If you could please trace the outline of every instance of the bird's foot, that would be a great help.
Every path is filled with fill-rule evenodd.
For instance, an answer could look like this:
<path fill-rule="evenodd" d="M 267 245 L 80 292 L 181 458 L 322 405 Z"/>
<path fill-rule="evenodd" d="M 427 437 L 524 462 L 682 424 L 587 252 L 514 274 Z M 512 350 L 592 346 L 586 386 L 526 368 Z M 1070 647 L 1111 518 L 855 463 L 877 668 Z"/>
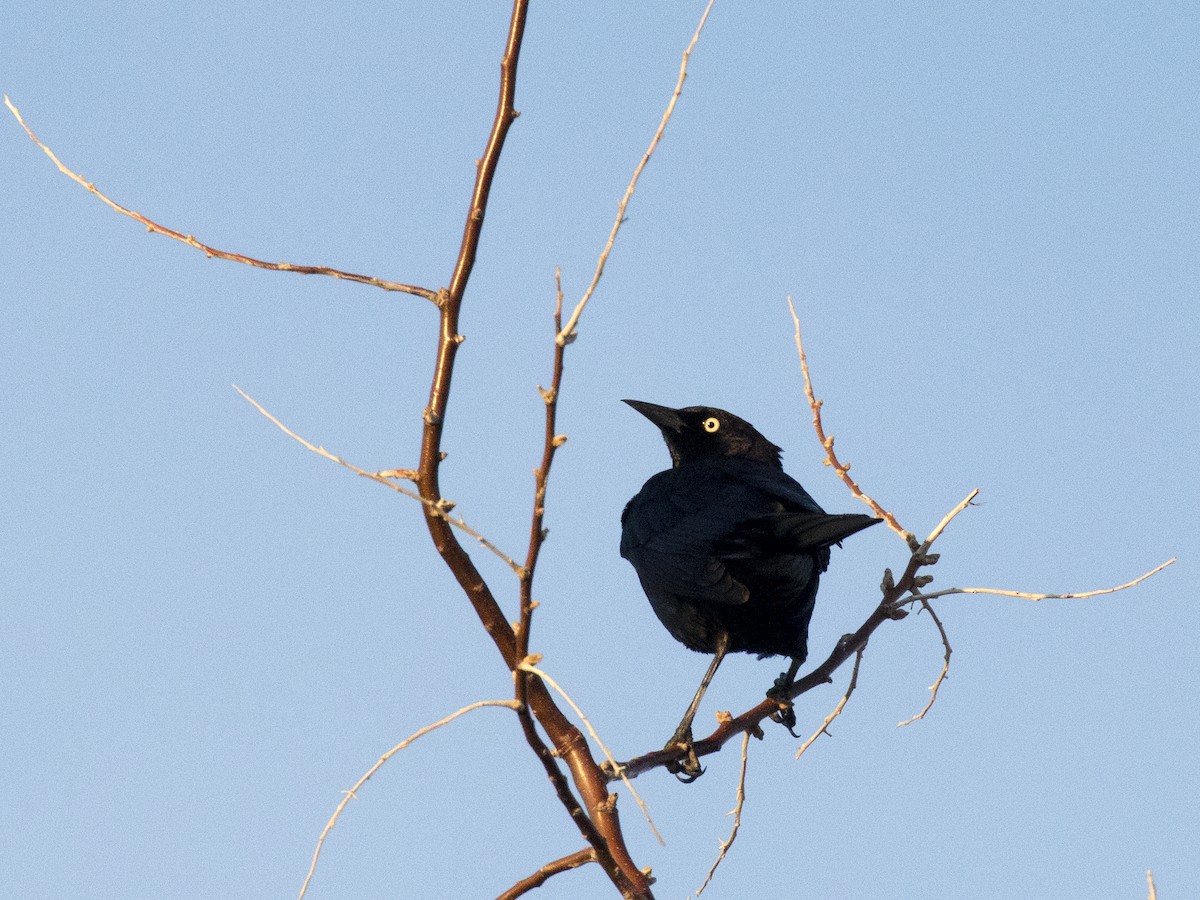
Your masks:
<path fill-rule="evenodd" d="M 769 715 L 772 720 L 784 726 L 794 738 L 799 738 L 794 729 L 797 723 L 794 706 L 789 694 L 793 682 L 788 673 L 782 673 L 767 692 L 766 696 L 778 704 L 778 709 Z"/>
<path fill-rule="evenodd" d="M 681 731 L 677 731 L 665 745 L 663 750 L 676 752 L 682 749 L 686 751 L 685 755 L 681 758 L 672 760 L 666 763 L 666 769 L 676 777 L 682 783 L 690 783 L 696 780 L 705 771 L 700 764 L 695 751 L 691 729 L 689 727 Z"/>

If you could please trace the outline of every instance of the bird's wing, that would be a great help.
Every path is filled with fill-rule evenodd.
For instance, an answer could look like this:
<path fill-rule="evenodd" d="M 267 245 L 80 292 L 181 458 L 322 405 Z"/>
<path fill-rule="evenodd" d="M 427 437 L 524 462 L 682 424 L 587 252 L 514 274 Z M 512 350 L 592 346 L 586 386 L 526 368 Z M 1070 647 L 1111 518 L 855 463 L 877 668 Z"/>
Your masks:
<path fill-rule="evenodd" d="M 702 601 L 732 604 L 745 603 L 749 597 L 749 590 L 730 574 L 718 548 L 745 515 L 728 501 L 728 486 L 718 482 L 684 482 L 674 477 L 655 476 L 627 506 L 622 517 L 621 555 L 632 562 L 647 592 Z"/>
<path fill-rule="evenodd" d="M 780 468 L 763 464 L 753 460 L 722 460 L 722 467 L 728 474 L 747 494 L 752 493 L 759 497 L 758 503 L 774 502 L 791 511 L 824 514 L 825 510 L 817 503 L 801 484 Z"/>

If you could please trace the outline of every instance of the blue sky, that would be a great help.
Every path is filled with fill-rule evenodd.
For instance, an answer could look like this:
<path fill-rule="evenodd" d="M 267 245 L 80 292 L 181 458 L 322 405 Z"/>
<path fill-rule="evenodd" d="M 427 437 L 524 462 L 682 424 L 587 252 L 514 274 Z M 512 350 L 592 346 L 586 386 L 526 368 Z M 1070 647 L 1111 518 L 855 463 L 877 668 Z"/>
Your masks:
<path fill-rule="evenodd" d="M 925 721 L 895 728 L 923 705 L 943 652 L 927 616 L 884 626 L 872 640 L 847 712 L 800 762 L 781 728 L 752 744 L 742 832 L 705 897 L 1145 897 L 1145 868 L 1154 868 L 1161 898 L 1199 895 L 1197 754 L 1200 653 L 1192 572 L 1197 549 L 1200 170 L 1200 13 L 1192 4 L 717 4 L 695 56 L 675 120 L 641 182 L 604 280 L 569 351 L 559 426 L 567 435 L 551 484 L 534 647 L 620 757 L 652 750 L 668 737 L 706 664 L 660 628 L 616 545 L 621 506 L 668 459 L 657 434 L 619 399 L 727 407 L 786 448 L 785 465 L 831 511 L 860 511 L 822 459 L 808 422 L 785 297 L 795 296 L 827 425 L 862 485 L 920 535 L 975 486 L 982 498 L 943 535 L 936 584 L 1066 592 L 1117 585 L 1176 555 L 1180 563 L 1131 592 L 1075 602 L 951 597 L 936 605 L 955 648 L 950 677 Z M 355 285 L 222 263 L 138 228 L 62 176 L 4 113 L 0 213 L 4 319 L 0 334 L 0 543 L 0 730 L 4 888 L 17 898 L 295 897 L 318 835 L 345 788 L 403 736 L 471 701 L 508 695 L 508 673 L 429 545 L 416 505 L 310 454 L 278 432 L 231 389 L 236 382 L 303 436 L 368 469 L 414 466 L 437 324 L 428 302 Z M 441 287 L 451 274 L 474 170 L 493 113 L 506 4 L 83 5 L 52 1 L 10 9 L 0 40 L 0 86 L 62 159 L 118 201 L 222 249 Z M 512 554 L 523 554 L 551 350 L 555 266 L 571 302 L 584 290 L 628 178 L 656 126 L 702 4 L 534 4 L 520 69 L 517 108 L 464 310 L 442 485 L 466 518 Z M 329 839 L 308 897 L 487 897 L 581 843 L 506 711 L 484 709 L 413 745 L 367 784 Z M 739 760 L 730 746 L 693 786 L 653 772 L 636 782 L 668 844 L 658 847 L 621 788 L 624 827 L 638 863 L 654 867 L 659 897 L 681 897 L 698 887 L 729 827 Z M 836 551 L 812 627 L 814 659 L 869 615 L 884 566 L 903 566 L 902 543 L 876 528 Z M 697 721 L 756 702 L 781 665 L 737 656 L 725 664 Z M 613 897 L 594 866 L 553 879 L 540 897 Z M 798 703 L 801 728 L 811 732 L 838 701 L 850 672 Z M 515 618 L 517 585 L 501 563 L 472 553 Z"/>

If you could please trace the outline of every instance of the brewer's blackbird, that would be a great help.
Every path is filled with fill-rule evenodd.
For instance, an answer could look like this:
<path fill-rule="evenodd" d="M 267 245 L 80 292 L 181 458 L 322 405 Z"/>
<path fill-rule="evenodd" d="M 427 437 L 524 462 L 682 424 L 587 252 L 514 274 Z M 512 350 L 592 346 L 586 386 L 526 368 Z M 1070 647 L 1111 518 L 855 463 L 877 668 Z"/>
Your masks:
<path fill-rule="evenodd" d="M 672 460 L 672 468 L 652 476 L 623 509 L 620 554 L 632 563 L 656 615 L 674 638 L 692 650 L 715 655 L 668 748 L 687 748 L 687 757 L 667 767 L 682 780 L 691 781 L 702 772 L 692 746 L 691 723 L 706 688 L 727 652 L 750 652 L 762 657 L 791 656 L 791 665 L 767 693 L 781 704 L 776 719 L 791 728 L 796 723 L 787 692 L 807 654 L 807 634 L 821 573 L 827 569 L 831 545 L 881 520 L 863 514 L 828 515 L 800 484 L 783 471 L 778 448 L 744 420 L 724 410 L 700 406 L 675 409 L 639 401 L 624 401 L 660 428 Z"/>

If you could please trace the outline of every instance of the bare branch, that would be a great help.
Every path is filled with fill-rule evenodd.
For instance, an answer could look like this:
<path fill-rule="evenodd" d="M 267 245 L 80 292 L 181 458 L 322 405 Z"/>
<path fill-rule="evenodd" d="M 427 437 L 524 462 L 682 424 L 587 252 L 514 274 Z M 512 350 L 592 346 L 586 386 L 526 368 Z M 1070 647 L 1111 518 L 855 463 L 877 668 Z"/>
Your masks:
<path fill-rule="evenodd" d="M 921 600 L 923 609 L 928 612 L 940 635 L 944 649 L 943 665 L 934 683 L 929 687 L 930 695 L 928 702 L 920 712 L 908 719 L 898 723 L 898 727 L 902 727 L 924 718 L 937 699 L 939 689 L 947 676 L 952 653 L 952 648 L 943 625 L 928 601 Z"/>
<path fill-rule="evenodd" d="M 1177 558 L 1173 557 L 1136 578 L 1123 584 L 1112 587 L 1083 592 L 1057 593 L 1033 593 L 1002 589 L 969 587 L 965 588 L 954 587 L 928 593 L 916 593 L 903 599 L 904 604 L 933 599 L 944 596 L 960 594 L 981 594 L 1003 596 L 1039 601 L 1050 599 L 1084 599 L 1119 592 L 1136 586 L 1176 562 Z"/>
<path fill-rule="evenodd" d="M 325 841 L 350 800 L 357 798 L 357 791 L 394 755 L 421 737 L 451 722 L 466 713 L 485 707 L 502 707 L 516 710 L 519 706 L 515 700 L 484 700 L 470 704 L 436 722 L 421 728 L 383 754 L 377 762 L 348 790 L 343 792 L 344 795 L 319 837 L 309 868 L 299 893 L 299 900 L 303 900 L 313 877 L 317 863 Z"/>
<path fill-rule="evenodd" d="M 1148 886 L 1148 900 L 1156 900 L 1157 896 L 1155 884 L 1151 870 L 1147 869 L 1146 875 Z"/>
<path fill-rule="evenodd" d="M 10 99 L 5 95 L 4 102 L 28 136 L 50 159 L 63 174 L 82 186 L 113 210 L 142 224 L 150 232 L 160 234 L 203 252 L 209 258 L 218 258 L 263 269 L 310 275 L 322 275 L 369 285 L 388 291 L 409 293 L 436 302 L 438 297 L 436 292 L 422 287 L 353 273 L 322 266 L 297 265 L 285 262 L 269 262 L 233 252 L 223 251 L 199 241 L 193 236 L 163 226 L 141 214 L 116 202 L 100 191 L 97 187 L 62 163 L 53 151 L 34 134 Z"/>
<path fill-rule="evenodd" d="M 596 861 L 602 865 L 611 879 L 613 869 L 619 868 L 608 847 L 606 839 L 573 793 L 567 779 L 558 764 L 558 755 L 567 756 L 568 765 L 573 760 L 570 756 L 551 749 L 539 734 L 533 717 L 527 706 L 518 710 L 518 719 L 527 742 L 541 764 L 560 802 L 596 855 Z M 521 673 L 513 672 L 518 694 L 538 696 L 536 690 L 546 692 L 546 687 L 539 681 L 517 676 Z M 582 735 L 576 730 L 580 744 L 585 744 Z M 577 762 L 578 767 L 583 767 L 583 762 Z M 544 702 L 550 702 L 547 694 Z M 606 792 L 605 803 L 609 799 Z M 615 814 L 615 801 L 612 808 Z"/>
<path fill-rule="evenodd" d="M 540 867 L 536 872 L 521 880 L 498 896 L 497 900 L 514 900 L 530 891 L 543 885 L 550 877 L 595 861 L 595 852 L 593 848 L 587 847 Z"/>
<path fill-rule="evenodd" d="M 851 466 L 840 461 L 834 450 L 834 436 L 826 436 L 822 422 L 821 409 L 823 402 L 815 397 L 801 335 L 800 321 L 790 295 L 787 300 L 793 321 L 795 341 L 799 354 L 806 395 L 812 414 L 812 422 L 818 438 L 826 453 L 824 464 L 832 467 L 854 496 L 870 507 L 875 514 L 884 520 L 888 527 L 903 538 L 912 550 L 918 545 L 913 534 L 902 527 L 893 515 L 863 491 L 857 483 L 848 474 Z"/>
<path fill-rule="evenodd" d="M 973 489 L 962 501 L 943 518 L 926 539 L 924 543 L 926 548 L 932 544 L 941 534 L 954 518 L 971 505 L 979 493 L 979 489 Z"/>
<path fill-rule="evenodd" d="M 526 562 L 520 574 L 520 619 L 517 631 L 518 651 L 524 659 L 528 654 L 534 602 L 532 594 L 534 573 L 546 535 L 544 524 L 545 502 L 550 471 L 557 450 L 566 440 L 566 436 L 558 434 L 556 428 L 558 402 L 564 370 L 565 344 L 554 341 L 551 382 L 549 390 L 538 387 L 545 407 L 545 419 L 542 456 L 539 466 L 534 470 L 535 492 Z M 555 334 L 561 329 L 563 297 L 560 270 L 555 270 L 556 302 L 553 320 Z"/>
<path fill-rule="evenodd" d="M 462 302 L 474 266 L 493 181 L 509 129 L 516 117 L 515 98 L 518 65 L 528 9 L 528 0 L 514 0 L 500 70 L 500 81 L 496 110 L 483 154 L 479 160 L 460 247 L 448 288 L 438 296 L 439 320 L 436 358 L 425 412 L 417 477 L 418 492 L 427 501 L 425 520 L 433 545 L 458 583 L 509 670 L 516 673 L 525 656 L 518 652 L 518 638 L 492 591 L 444 518 L 432 512 L 440 496 L 441 448 L 457 351 L 464 338 L 459 332 Z M 523 733 L 543 765 L 559 797 L 610 880 L 628 898 L 651 898 L 649 879 L 635 864 L 625 844 L 612 794 L 581 733 L 561 711 L 543 682 L 527 680 L 528 707 L 554 746 L 555 753 L 566 763 L 586 811 L 586 815 L 567 787 L 555 759 L 537 733 L 529 716 L 520 715 Z"/>
<path fill-rule="evenodd" d="M 427 500 L 415 492 L 395 483 L 394 478 L 404 478 L 410 480 L 415 473 L 411 470 L 388 470 L 380 472 L 368 472 L 318 446 L 313 444 L 297 434 L 284 425 L 252 397 L 235 384 L 234 389 L 282 432 L 312 452 L 345 468 L 360 476 L 376 482 L 417 501 L 431 509 L 431 514 L 439 516 L 452 525 L 475 539 L 483 546 L 502 560 L 519 576 L 522 572 L 521 566 L 488 539 L 469 525 L 461 516 L 454 517 L 447 512 L 455 506 L 453 502 L 440 498 L 436 500 Z"/>
<path fill-rule="evenodd" d="M 694 896 L 699 897 L 711 882 L 716 870 L 724 859 L 735 840 L 740 829 L 742 812 L 745 800 L 745 790 L 748 756 L 748 748 L 751 732 L 746 732 L 743 738 L 741 753 L 741 763 L 735 805 L 729 814 L 734 816 L 734 821 L 729 837 L 721 842 L 719 853 L 711 867 L 702 885 L 697 890 Z"/>
<path fill-rule="evenodd" d="M 847 689 L 832 712 L 826 716 L 821 726 L 800 746 L 795 755 L 797 761 L 802 756 L 821 734 L 831 735 L 827 728 L 835 719 L 841 715 L 848 700 L 856 688 L 857 684 L 857 678 L 864 652 L 864 648 L 860 647 L 856 653 L 856 657 Z"/>
<path fill-rule="evenodd" d="M 539 657 L 534 657 L 532 661 L 524 662 L 519 666 L 520 670 L 537 676 L 559 694 L 567 703 L 584 724 L 589 733 L 601 749 L 613 771 L 617 772 L 639 806 L 652 832 L 661 845 L 665 846 L 665 842 L 655 826 L 648 808 L 627 777 L 620 771 L 620 767 L 610 751 L 591 724 L 588 718 L 565 690 L 547 673 L 533 664 Z"/>
<path fill-rule="evenodd" d="M 557 336 L 557 343 L 561 345 L 572 342 L 576 336 L 576 327 L 582 314 L 598 285 L 620 229 L 625 220 L 626 209 L 642 173 L 656 149 L 672 116 L 687 76 L 687 69 L 690 56 L 698 41 L 715 0 L 709 0 L 690 42 L 683 53 L 676 85 L 656 131 L 642 158 L 636 167 L 624 194 L 619 203 L 617 214 L 605 245 L 600 255 L 591 281 L 572 313 L 565 327 L 561 328 Z"/>

